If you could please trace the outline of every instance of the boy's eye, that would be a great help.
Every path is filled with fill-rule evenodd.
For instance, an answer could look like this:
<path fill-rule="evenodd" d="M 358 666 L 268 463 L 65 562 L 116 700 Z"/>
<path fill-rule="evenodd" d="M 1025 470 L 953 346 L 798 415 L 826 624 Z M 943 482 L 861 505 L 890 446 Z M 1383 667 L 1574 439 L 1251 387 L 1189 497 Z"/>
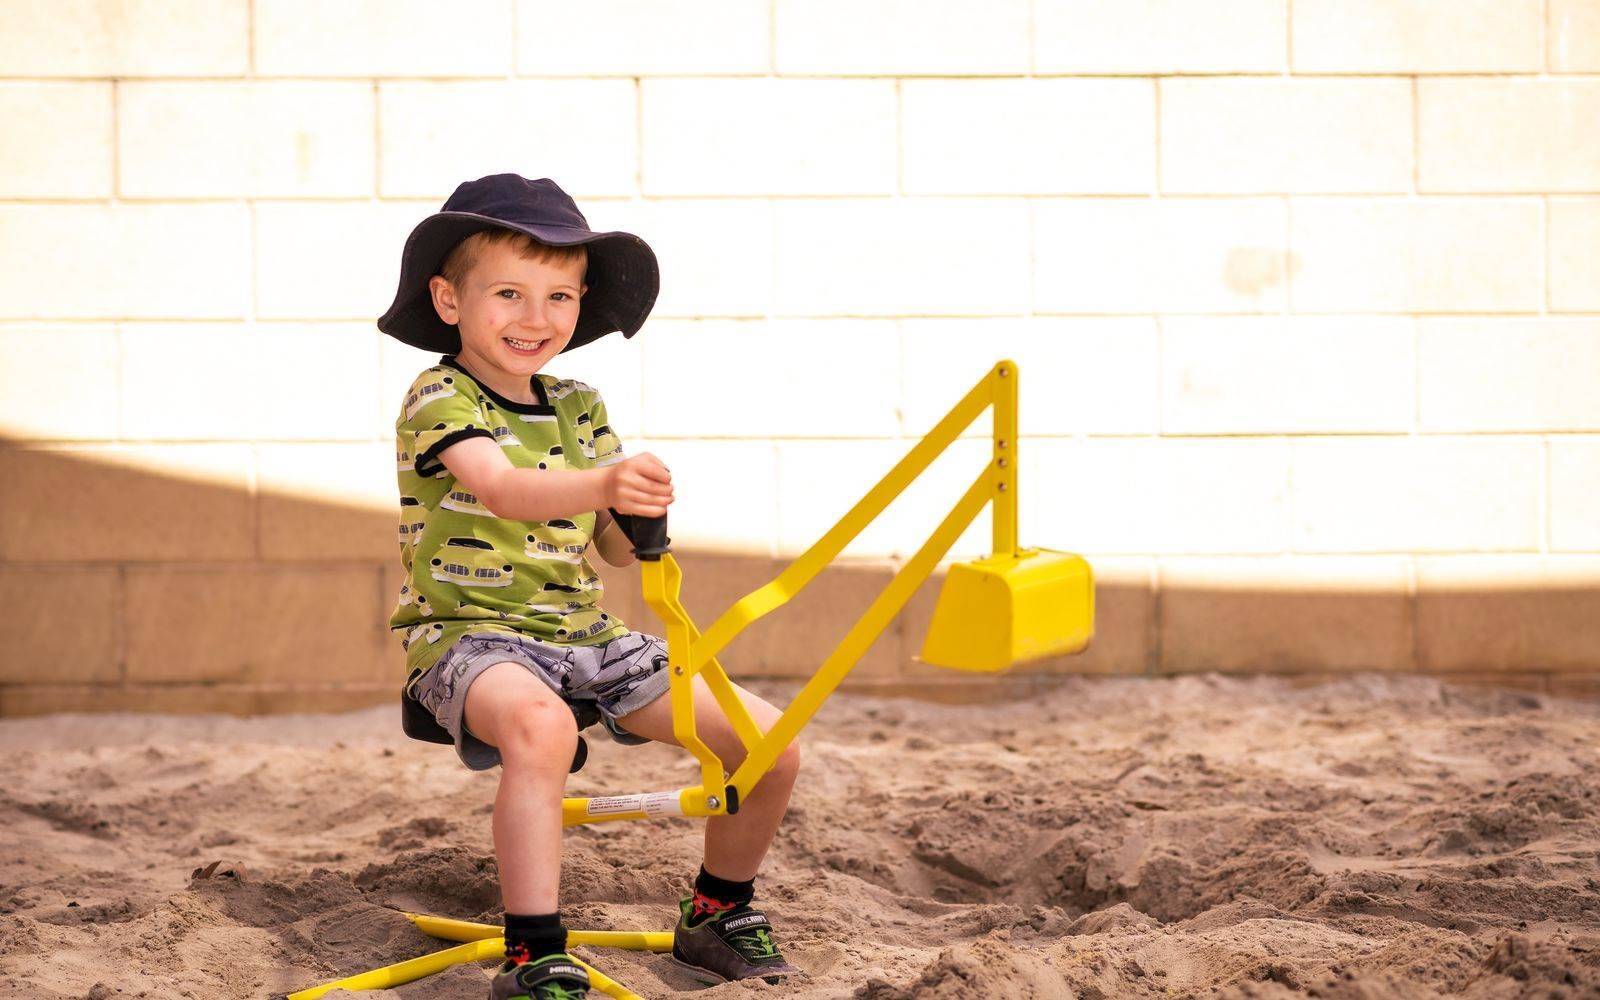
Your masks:
<path fill-rule="evenodd" d="M 497 294 L 502 296 L 509 295 L 514 296 L 517 294 L 515 290 L 511 289 L 501 289 Z"/>
<path fill-rule="evenodd" d="M 567 293 L 563 292 L 552 293 L 555 295 L 561 296 L 563 300 L 571 297 Z"/>

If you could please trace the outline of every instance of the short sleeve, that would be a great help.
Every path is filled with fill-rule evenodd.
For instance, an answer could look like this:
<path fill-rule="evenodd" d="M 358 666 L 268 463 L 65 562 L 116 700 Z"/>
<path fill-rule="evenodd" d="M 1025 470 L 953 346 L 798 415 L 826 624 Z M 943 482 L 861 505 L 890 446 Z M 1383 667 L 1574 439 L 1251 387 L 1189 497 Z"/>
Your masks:
<path fill-rule="evenodd" d="M 399 452 L 412 456 L 415 474 L 425 478 L 437 475 L 443 467 L 438 458 L 440 452 L 459 441 L 478 436 L 494 438 L 484 414 L 479 408 L 476 389 L 459 372 L 437 367 L 425 371 L 413 384 L 407 394 L 396 427 Z"/>
<path fill-rule="evenodd" d="M 594 392 L 588 407 L 589 425 L 592 431 L 592 445 L 594 453 L 593 466 L 603 466 L 622 461 L 624 457 L 623 446 L 620 437 L 610 424 L 605 404 L 598 392 Z"/>

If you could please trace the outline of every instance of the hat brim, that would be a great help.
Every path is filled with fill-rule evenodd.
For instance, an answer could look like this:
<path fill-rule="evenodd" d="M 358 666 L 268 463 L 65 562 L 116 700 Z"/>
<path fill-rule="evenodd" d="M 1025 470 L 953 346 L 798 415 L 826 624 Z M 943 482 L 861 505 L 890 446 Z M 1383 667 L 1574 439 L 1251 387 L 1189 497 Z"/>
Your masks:
<path fill-rule="evenodd" d="M 433 305 L 429 284 L 451 250 L 463 239 L 494 227 L 521 232 L 543 243 L 558 246 L 586 245 L 589 254 L 584 282 L 588 287 L 581 300 L 578 323 L 564 353 L 615 331 L 630 339 L 642 326 L 653 307 L 660 287 L 657 259 L 648 244 L 634 234 L 618 231 L 597 233 L 586 229 L 557 226 L 527 226 L 467 212 L 439 212 L 419 222 L 407 239 L 403 253 L 400 279 L 395 299 L 376 324 L 381 331 L 405 343 L 431 352 L 456 353 L 461 347 L 458 327 L 443 322 Z"/>

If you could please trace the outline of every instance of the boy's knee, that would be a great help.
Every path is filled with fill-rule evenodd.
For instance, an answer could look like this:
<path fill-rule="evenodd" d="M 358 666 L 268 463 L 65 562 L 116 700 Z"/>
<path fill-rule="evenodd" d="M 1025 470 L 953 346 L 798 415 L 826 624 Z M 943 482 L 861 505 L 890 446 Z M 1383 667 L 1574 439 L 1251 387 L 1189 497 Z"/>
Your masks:
<path fill-rule="evenodd" d="M 800 770 L 800 750 L 798 744 L 791 742 L 779 755 L 776 760 L 771 773 L 775 777 L 792 782 Z"/>
<path fill-rule="evenodd" d="M 503 760 L 509 763 L 517 762 L 540 763 L 548 761 L 551 767 L 559 766 L 564 772 L 571 763 L 578 737 L 576 722 L 571 709 L 559 701 L 527 700 L 510 709 L 502 719 L 502 739 L 500 749 Z"/>

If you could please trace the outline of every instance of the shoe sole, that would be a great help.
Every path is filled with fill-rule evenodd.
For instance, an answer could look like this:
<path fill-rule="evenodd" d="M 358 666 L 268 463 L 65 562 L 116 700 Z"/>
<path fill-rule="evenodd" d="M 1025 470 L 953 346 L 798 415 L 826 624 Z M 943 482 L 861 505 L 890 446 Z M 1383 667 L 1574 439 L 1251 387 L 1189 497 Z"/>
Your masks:
<path fill-rule="evenodd" d="M 669 955 L 670 959 L 673 964 L 687 972 L 698 981 L 707 985 L 717 985 L 733 981 L 711 970 L 689 964 L 679 959 L 674 955 Z"/>
<path fill-rule="evenodd" d="M 668 953 L 671 963 L 684 970 L 699 982 L 712 986 L 735 981 L 711 970 L 689 964 Z M 748 978 L 758 979 L 771 985 L 780 985 L 783 979 L 794 978 L 799 973 L 779 973 L 768 976 L 756 976 Z"/>

